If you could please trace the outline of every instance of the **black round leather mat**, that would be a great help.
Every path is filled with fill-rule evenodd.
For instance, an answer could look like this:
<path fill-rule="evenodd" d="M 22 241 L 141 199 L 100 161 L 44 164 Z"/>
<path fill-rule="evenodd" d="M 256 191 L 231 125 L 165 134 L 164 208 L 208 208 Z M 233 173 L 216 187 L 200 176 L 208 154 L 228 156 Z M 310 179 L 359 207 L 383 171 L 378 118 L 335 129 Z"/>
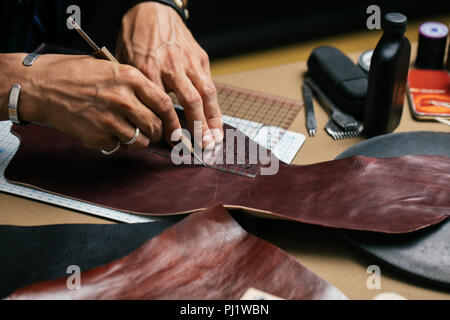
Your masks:
<path fill-rule="evenodd" d="M 413 277 L 450 290 L 450 218 L 443 223 L 413 233 L 397 235 L 357 231 L 341 231 L 344 236 L 350 243 L 369 255 L 403 273 Z M 384 158 L 411 155 L 437 155 L 450 156 L 450 133 L 430 132 L 408 132 L 381 136 L 365 141 L 350 148 L 338 156 L 337 159 L 360 155 L 379 158 Z"/>

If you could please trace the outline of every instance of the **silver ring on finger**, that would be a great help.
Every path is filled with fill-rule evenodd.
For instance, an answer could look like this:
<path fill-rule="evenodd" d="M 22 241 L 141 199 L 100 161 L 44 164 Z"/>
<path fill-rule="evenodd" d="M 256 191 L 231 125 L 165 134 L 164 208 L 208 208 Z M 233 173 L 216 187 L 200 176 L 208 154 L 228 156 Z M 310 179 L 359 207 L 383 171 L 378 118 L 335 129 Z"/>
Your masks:
<path fill-rule="evenodd" d="M 136 127 L 135 135 L 128 141 L 126 142 L 121 143 L 124 145 L 133 145 L 137 140 L 140 134 L 140 129 Z"/>
<path fill-rule="evenodd" d="M 119 150 L 121 146 L 121 142 L 119 140 L 118 143 L 114 149 L 110 151 L 101 150 L 102 154 L 106 155 L 107 156 L 111 155 L 118 151 Z"/>

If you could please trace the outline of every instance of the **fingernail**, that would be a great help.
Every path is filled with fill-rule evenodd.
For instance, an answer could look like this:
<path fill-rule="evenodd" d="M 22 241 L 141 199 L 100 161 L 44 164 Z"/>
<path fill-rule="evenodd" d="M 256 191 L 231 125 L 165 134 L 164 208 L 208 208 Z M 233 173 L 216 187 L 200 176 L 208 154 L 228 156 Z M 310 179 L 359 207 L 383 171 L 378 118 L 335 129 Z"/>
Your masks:
<path fill-rule="evenodd" d="M 176 142 L 181 141 L 179 140 L 183 137 L 183 133 L 181 128 L 174 130 L 171 136 L 171 140 L 172 142 Z"/>
<path fill-rule="evenodd" d="M 211 129 L 212 134 L 214 137 L 215 143 L 220 143 L 222 142 L 224 137 L 222 132 L 221 130 L 216 128 L 217 129 Z"/>
<path fill-rule="evenodd" d="M 203 143 L 204 147 L 206 150 L 210 150 L 214 148 L 215 144 L 212 134 L 208 131 L 204 136 L 203 139 Z"/>
<path fill-rule="evenodd" d="M 211 165 L 215 164 L 214 163 L 215 157 L 214 158 L 212 150 L 209 150 L 203 153 L 203 160 L 206 164 Z"/>

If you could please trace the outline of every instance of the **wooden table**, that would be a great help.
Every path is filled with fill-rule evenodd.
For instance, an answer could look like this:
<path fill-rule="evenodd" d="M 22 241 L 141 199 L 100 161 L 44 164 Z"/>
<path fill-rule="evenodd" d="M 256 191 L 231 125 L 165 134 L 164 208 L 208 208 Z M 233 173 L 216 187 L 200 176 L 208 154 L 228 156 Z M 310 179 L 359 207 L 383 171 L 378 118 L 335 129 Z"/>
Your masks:
<path fill-rule="evenodd" d="M 380 290 L 369 290 L 366 285 L 367 278 L 371 275 L 366 273 L 367 267 L 375 263 L 372 259 L 366 258 L 346 244 L 335 230 L 299 224 L 292 224 L 281 230 L 266 230 L 265 238 L 287 251 L 312 270 L 344 292 L 351 299 L 371 299 L 377 294 L 383 292 L 395 292 L 409 299 L 450 299 L 450 293 L 431 288 L 425 287 L 421 284 L 414 283 L 381 266 L 382 277 Z M 111 223 L 110 221 L 22 198 L 0 193 L 0 224 L 19 225 L 25 226 L 55 224 L 86 223 Z M 297 99 L 301 99 L 301 75 L 307 69 L 304 61 L 291 64 L 215 77 L 216 81 Z M 325 112 L 316 104 L 316 114 L 318 122 L 318 132 L 316 138 L 308 138 L 294 161 L 295 164 L 309 164 L 332 159 L 349 147 L 363 139 L 355 139 L 336 141 L 332 140 L 323 129 L 328 118 Z M 414 131 L 418 130 L 450 132 L 450 127 L 436 123 L 417 122 L 413 120 L 409 110 L 405 104 L 401 123 L 397 131 Z M 290 130 L 306 134 L 305 117 L 303 109 L 291 126 Z"/>

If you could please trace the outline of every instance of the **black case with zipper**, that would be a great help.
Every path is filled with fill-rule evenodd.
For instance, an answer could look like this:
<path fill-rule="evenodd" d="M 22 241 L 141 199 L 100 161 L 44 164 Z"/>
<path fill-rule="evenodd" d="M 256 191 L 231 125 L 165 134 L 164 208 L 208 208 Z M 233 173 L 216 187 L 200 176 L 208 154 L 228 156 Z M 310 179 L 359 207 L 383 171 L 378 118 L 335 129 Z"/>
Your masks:
<path fill-rule="evenodd" d="M 336 48 L 328 46 L 323 46 L 313 50 L 308 60 L 308 74 L 321 88 L 325 93 L 336 105 L 342 111 L 352 115 L 359 119 L 363 119 L 365 107 L 367 102 L 367 91 L 368 77 L 359 67 L 354 64 L 352 60 Z"/>

